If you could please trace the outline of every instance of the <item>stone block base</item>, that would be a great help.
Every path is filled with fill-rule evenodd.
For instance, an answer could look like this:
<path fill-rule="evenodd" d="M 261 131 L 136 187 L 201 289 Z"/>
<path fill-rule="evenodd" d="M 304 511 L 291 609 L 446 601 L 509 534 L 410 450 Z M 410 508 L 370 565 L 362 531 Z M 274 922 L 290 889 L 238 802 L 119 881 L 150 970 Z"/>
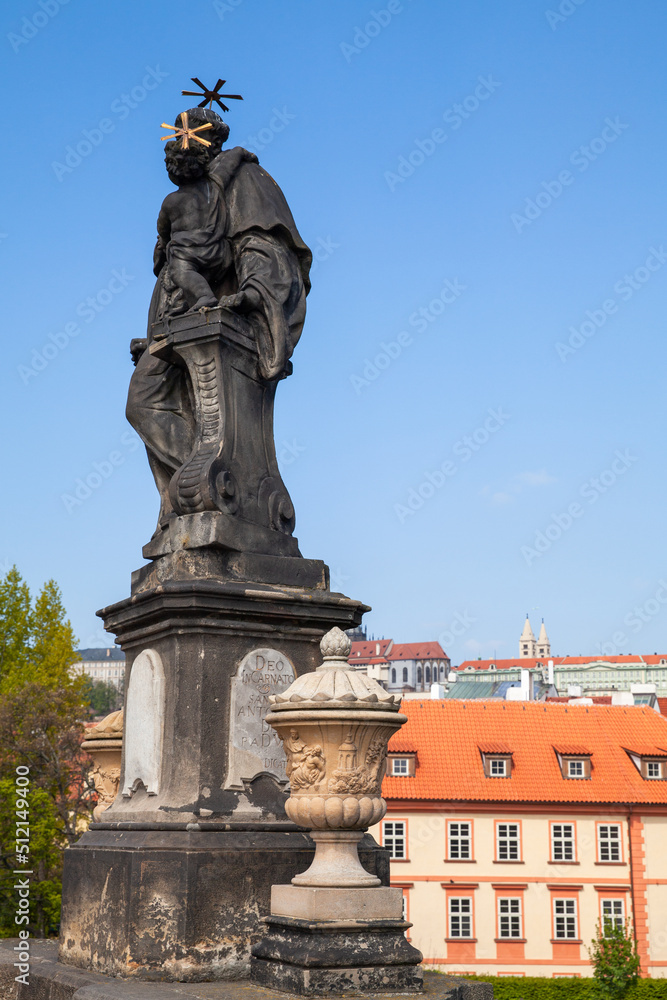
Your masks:
<path fill-rule="evenodd" d="M 401 888 L 375 887 L 369 889 L 325 888 L 290 885 L 273 885 L 271 892 L 271 916 L 284 916 L 312 921 L 339 921 L 398 920 L 402 920 L 403 894 Z"/>
<path fill-rule="evenodd" d="M 342 921 L 316 922 L 286 917 L 273 916 L 266 918 L 267 934 L 252 948 L 251 977 L 254 982 L 267 988 L 309 997 L 343 994 L 400 992 L 405 993 L 419 993 L 423 986 L 423 975 L 420 964 L 423 955 L 405 939 L 405 930 L 411 925 L 401 920 Z"/>
<path fill-rule="evenodd" d="M 206 829 L 202 822 L 200 829 L 126 829 L 92 829 L 66 852 L 59 962 L 106 974 L 146 980 L 192 982 L 248 976 L 251 947 L 266 931 L 261 919 L 270 910 L 270 884 L 278 878 L 286 882 L 312 862 L 313 845 L 307 834 L 286 823 L 281 829 Z M 389 876 L 388 854 L 367 835 L 359 851 L 365 865 L 387 883 Z"/>

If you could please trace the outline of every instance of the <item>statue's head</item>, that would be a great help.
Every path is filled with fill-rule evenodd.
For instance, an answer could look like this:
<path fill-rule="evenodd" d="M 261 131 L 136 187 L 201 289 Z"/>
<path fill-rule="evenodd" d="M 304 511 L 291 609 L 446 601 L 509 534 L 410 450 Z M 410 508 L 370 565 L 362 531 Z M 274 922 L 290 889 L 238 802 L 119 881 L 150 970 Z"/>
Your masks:
<path fill-rule="evenodd" d="M 214 112 L 208 109 L 197 107 L 186 112 L 189 128 L 193 129 L 205 124 L 211 124 L 212 128 L 197 133 L 209 142 L 210 146 L 203 145 L 195 140 L 190 140 L 188 149 L 184 148 L 180 139 L 167 142 L 165 148 L 165 163 L 169 178 L 176 185 L 189 183 L 206 174 L 209 162 L 220 153 L 221 149 L 229 134 L 229 126 Z M 182 117 L 179 113 L 174 124 L 179 128 L 183 126 Z"/>

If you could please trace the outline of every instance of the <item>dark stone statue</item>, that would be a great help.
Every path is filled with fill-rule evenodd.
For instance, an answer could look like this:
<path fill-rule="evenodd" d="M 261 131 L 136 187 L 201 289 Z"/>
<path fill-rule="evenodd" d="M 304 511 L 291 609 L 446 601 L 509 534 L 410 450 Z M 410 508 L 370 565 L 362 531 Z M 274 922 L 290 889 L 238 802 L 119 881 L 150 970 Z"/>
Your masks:
<path fill-rule="evenodd" d="M 134 340 L 131 347 L 136 367 L 130 386 L 126 416 L 144 441 L 161 500 L 158 528 L 143 554 L 154 559 L 174 550 L 174 531 L 184 532 L 173 519 L 210 511 L 207 521 L 186 525 L 188 537 L 230 550 L 299 557 L 293 533 L 294 510 L 277 468 L 272 425 L 273 399 L 278 381 L 292 373 L 290 358 L 303 329 L 312 256 L 299 235 L 286 200 L 277 184 L 259 165 L 255 155 L 240 147 L 222 150 L 230 129 L 215 112 L 197 107 L 176 118 L 176 127 L 210 125 L 196 133 L 211 143 L 207 147 L 191 137 L 187 149 L 183 139 L 167 142 L 165 153 L 168 176 L 177 189 L 165 198 L 158 217 L 154 267 L 157 280 L 149 311 L 147 340 Z"/>

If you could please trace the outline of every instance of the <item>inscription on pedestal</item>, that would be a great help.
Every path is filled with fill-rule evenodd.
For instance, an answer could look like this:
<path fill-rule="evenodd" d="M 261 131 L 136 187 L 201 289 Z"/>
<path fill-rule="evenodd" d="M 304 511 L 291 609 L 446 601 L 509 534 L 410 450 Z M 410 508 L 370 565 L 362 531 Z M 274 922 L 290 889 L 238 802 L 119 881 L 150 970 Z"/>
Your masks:
<path fill-rule="evenodd" d="M 244 789 L 244 781 L 251 780 L 261 773 L 272 774 L 282 785 L 287 783 L 286 758 L 282 745 L 275 731 L 266 723 L 265 718 L 270 709 L 269 696 L 284 692 L 295 679 L 294 667 L 287 657 L 277 649 L 261 648 L 248 653 L 239 666 L 231 682 L 230 715 L 230 754 L 228 776 L 224 787 L 231 789 Z"/>

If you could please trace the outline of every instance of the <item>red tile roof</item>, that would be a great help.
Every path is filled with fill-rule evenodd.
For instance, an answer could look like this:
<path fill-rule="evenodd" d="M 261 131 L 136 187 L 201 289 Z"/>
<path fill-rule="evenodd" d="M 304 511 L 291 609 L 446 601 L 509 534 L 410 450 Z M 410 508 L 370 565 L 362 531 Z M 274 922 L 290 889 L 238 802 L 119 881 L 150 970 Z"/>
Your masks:
<path fill-rule="evenodd" d="M 420 643 L 412 643 L 394 644 L 390 651 L 385 654 L 388 661 L 403 660 L 447 659 L 447 657 L 439 642 L 424 642 Z"/>
<path fill-rule="evenodd" d="M 409 719 L 388 747 L 415 745 L 419 761 L 415 777 L 385 777 L 382 794 L 389 800 L 427 800 L 543 802 L 667 803 L 667 781 L 644 780 L 623 748 L 641 745 L 643 753 L 660 754 L 667 745 L 667 720 L 649 707 L 570 706 L 557 704 L 411 699 L 402 701 L 401 710 Z M 478 747 L 490 740 L 506 743 L 514 753 L 511 778 L 486 778 Z M 564 779 L 553 746 L 585 747 L 592 756 L 592 771 L 590 780 Z"/>
<path fill-rule="evenodd" d="M 612 695 L 585 695 L 585 698 L 592 701 L 596 705 L 612 705 Z M 545 699 L 547 703 L 556 703 L 567 704 L 572 701 L 572 696 L 549 696 Z"/>
<path fill-rule="evenodd" d="M 600 663 L 605 663 L 621 665 L 652 666 L 659 665 L 663 659 L 667 667 L 667 654 L 606 656 L 601 655 L 559 657 L 551 656 L 506 659 L 466 660 L 453 669 L 462 670 L 469 668 L 484 670 L 493 668 L 500 669 L 514 669 L 522 667 L 533 668 L 538 664 L 545 666 L 549 660 L 553 660 L 555 666 L 573 666 Z"/>
<path fill-rule="evenodd" d="M 389 639 L 380 639 L 371 641 L 353 642 L 348 660 L 350 664 L 386 663 L 385 655 L 387 651 L 393 644 L 393 640 Z"/>

